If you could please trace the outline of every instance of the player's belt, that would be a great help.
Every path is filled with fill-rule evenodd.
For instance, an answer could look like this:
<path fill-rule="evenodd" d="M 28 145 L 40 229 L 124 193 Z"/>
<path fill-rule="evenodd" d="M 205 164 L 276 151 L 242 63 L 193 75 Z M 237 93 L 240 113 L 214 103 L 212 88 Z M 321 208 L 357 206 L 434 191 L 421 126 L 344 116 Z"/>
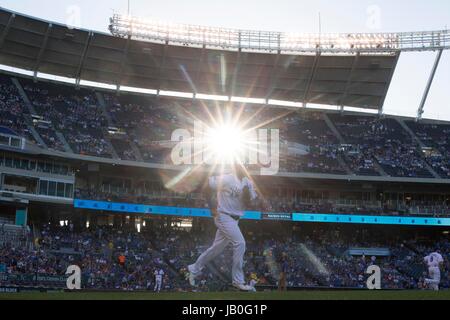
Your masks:
<path fill-rule="evenodd" d="M 226 215 L 230 217 L 236 221 L 238 221 L 242 218 L 239 216 L 233 215 L 223 212 L 219 212 Z"/>

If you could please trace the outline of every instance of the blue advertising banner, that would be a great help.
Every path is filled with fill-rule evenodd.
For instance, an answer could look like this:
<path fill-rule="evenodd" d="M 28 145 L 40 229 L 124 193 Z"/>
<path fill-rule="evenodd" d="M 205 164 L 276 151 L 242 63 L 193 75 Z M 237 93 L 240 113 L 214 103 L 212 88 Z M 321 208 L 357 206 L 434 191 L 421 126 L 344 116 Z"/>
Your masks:
<path fill-rule="evenodd" d="M 358 224 L 370 224 L 393 225 L 423 226 L 450 226 L 450 218 L 415 217 L 383 216 L 373 215 L 375 216 L 359 215 L 326 214 L 293 213 L 293 221 L 303 222 L 324 223 L 335 223 Z"/>
<path fill-rule="evenodd" d="M 332 214 L 291 213 L 270 213 L 254 211 L 246 211 L 243 219 L 251 220 L 267 220 L 286 221 L 316 223 L 338 223 L 395 225 L 418 226 L 450 226 L 450 218 L 418 217 L 366 215 Z M 209 209 L 199 208 L 171 207 L 108 202 L 102 201 L 74 199 L 74 207 L 83 209 L 107 211 L 133 214 L 156 215 L 167 215 L 183 217 L 199 217 L 210 218 L 211 214 Z"/>
<path fill-rule="evenodd" d="M 116 203 L 100 201 L 74 199 L 74 207 L 95 210 L 111 211 L 115 212 L 128 213 L 143 214 L 166 215 L 185 217 L 211 217 L 211 213 L 209 209 L 194 208 L 176 207 L 157 206 L 120 203 Z M 243 219 L 256 220 L 261 220 L 261 213 L 253 211 L 246 211 Z"/>

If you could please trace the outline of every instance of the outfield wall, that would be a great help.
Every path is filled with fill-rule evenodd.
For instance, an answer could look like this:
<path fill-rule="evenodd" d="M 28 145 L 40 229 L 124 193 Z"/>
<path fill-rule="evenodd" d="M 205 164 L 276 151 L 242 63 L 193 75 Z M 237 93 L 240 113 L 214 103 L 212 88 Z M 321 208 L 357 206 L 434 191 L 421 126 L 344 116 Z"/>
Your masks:
<path fill-rule="evenodd" d="M 243 219 L 250 220 L 260 220 L 283 221 L 315 223 L 368 224 L 418 226 L 426 226 L 435 227 L 450 226 L 450 218 L 445 218 L 410 216 L 387 216 L 377 215 L 327 214 L 305 213 L 271 213 L 256 211 L 246 211 Z M 210 209 L 202 208 L 172 207 L 110 202 L 90 200 L 74 199 L 74 208 L 98 211 L 103 211 L 130 214 L 155 215 L 165 215 L 183 217 L 191 217 L 212 218 Z"/>

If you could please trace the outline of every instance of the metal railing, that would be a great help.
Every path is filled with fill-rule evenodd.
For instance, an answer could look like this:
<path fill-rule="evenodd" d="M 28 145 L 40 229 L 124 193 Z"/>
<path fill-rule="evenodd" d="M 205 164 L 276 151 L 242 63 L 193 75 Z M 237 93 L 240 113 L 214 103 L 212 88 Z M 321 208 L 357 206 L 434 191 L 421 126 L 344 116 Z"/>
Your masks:
<path fill-rule="evenodd" d="M 240 50 L 261 52 L 314 53 L 319 51 L 323 53 L 351 53 L 355 52 L 380 53 L 386 53 L 398 51 L 420 51 L 444 49 L 450 49 L 450 30 L 414 32 L 388 33 L 351 33 L 329 34 L 313 34 L 287 33 L 268 31 L 255 31 L 182 24 L 167 23 L 116 14 L 110 19 L 110 31 L 114 36 L 172 44 L 199 47 L 218 48 L 230 50 Z"/>

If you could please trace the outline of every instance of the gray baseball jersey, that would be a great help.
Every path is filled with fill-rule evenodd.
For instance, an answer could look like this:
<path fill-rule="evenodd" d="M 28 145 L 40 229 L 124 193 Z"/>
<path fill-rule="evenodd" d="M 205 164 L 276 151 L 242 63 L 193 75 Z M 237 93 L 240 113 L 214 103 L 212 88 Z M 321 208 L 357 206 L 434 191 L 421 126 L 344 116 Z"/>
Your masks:
<path fill-rule="evenodd" d="M 209 182 L 210 187 L 217 192 L 217 196 L 218 206 L 217 210 L 222 213 L 242 217 L 244 214 L 241 198 L 243 189 L 246 186 L 248 186 L 250 193 L 251 200 L 255 200 L 257 196 L 252 182 L 245 176 L 241 181 L 234 174 L 224 174 L 226 175 L 216 176 L 210 177 Z"/>

